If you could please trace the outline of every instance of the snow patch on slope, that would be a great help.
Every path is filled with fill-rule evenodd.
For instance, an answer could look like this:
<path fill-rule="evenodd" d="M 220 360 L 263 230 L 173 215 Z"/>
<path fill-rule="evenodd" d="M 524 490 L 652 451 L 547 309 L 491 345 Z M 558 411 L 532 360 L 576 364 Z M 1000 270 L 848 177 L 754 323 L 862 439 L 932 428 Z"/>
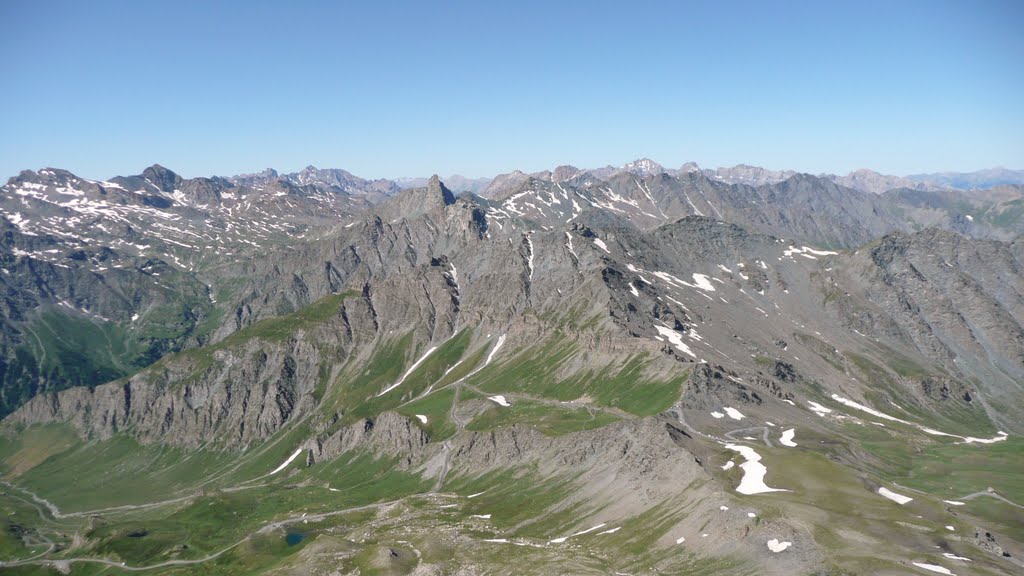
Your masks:
<path fill-rule="evenodd" d="M 273 475 L 283 470 L 292 462 L 303 452 L 303 448 L 299 448 L 292 454 L 280 465 L 271 472 L 270 471 L 270 475 Z"/>
<path fill-rule="evenodd" d="M 795 447 L 798 445 L 793 440 L 795 433 L 795 429 L 788 429 L 783 432 L 779 440 L 782 445 L 789 447 Z"/>
<path fill-rule="evenodd" d="M 906 504 L 914 499 L 891 491 L 884 487 L 879 487 L 878 492 L 882 496 L 891 500 L 901 505 Z"/>
<path fill-rule="evenodd" d="M 764 478 L 767 472 L 767 468 L 761 462 L 761 456 L 750 447 L 731 444 L 726 444 L 725 448 L 738 452 L 744 457 L 745 462 L 739 466 L 744 470 L 744 475 L 736 491 L 742 494 L 752 495 L 761 493 L 786 491 L 787 490 L 768 487 L 764 482 Z"/>

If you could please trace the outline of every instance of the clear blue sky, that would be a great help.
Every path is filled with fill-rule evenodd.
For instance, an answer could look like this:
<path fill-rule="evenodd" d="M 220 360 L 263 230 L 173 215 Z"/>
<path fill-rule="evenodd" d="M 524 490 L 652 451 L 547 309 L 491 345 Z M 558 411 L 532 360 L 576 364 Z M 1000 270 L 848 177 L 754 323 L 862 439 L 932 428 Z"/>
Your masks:
<path fill-rule="evenodd" d="M 91 179 L 134 173 L 159 162 L 187 176 L 225 175 L 271 167 L 288 172 L 309 165 L 344 168 L 369 178 L 461 173 L 476 177 L 519 169 L 535 171 L 568 163 L 583 167 L 619 164 L 644 155 L 672 167 L 691 160 L 710 167 L 743 163 L 813 172 L 846 172 L 863 166 L 894 174 L 944 170 L 971 170 L 998 165 L 1024 169 L 1024 1 L 1009 1 L 705 2 L 442 2 L 84 1 L 0 0 L 0 179 L 26 168 L 64 167 Z"/>

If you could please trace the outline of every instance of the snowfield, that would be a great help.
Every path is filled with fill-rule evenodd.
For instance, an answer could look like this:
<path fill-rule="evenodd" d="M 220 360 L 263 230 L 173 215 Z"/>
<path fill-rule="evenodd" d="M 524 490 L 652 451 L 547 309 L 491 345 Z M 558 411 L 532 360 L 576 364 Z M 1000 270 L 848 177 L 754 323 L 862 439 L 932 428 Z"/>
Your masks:
<path fill-rule="evenodd" d="M 891 491 L 884 487 L 880 487 L 877 493 L 901 505 L 906 504 L 914 499 Z"/>
<path fill-rule="evenodd" d="M 824 416 L 831 413 L 832 410 L 817 403 L 813 401 L 806 401 L 812 411 L 820 416 Z"/>
<path fill-rule="evenodd" d="M 660 335 L 668 339 L 670 343 L 676 347 L 680 351 L 688 355 L 693 358 L 697 357 L 688 346 L 683 342 L 680 334 L 673 329 L 659 325 L 654 326 Z"/>
<path fill-rule="evenodd" d="M 777 539 L 772 539 L 767 542 L 767 546 L 771 552 L 775 553 L 779 553 L 785 550 L 791 546 L 792 542 L 784 541 L 786 542 L 781 542 Z"/>
<path fill-rule="evenodd" d="M 923 569 L 929 571 L 952 576 L 955 576 L 950 570 L 942 566 L 925 563 L 917 562 L 912 562 L 913 565 Z"/>
<path fill-rule="evenodd" d="M 764 478 L 767 472 L 767 468 L 761 462 L 761 456 L 750 447 L 731 444 L 726 444 L 725 448 L 738 452 L 744 457 L 745 462 L 739 466 L 744 470 L 744 475 L 739 485 L 736 489 L 737 492 L 748 495 L 772 492 L 783 492 L 787 490 L 768 487 L 764 482 Z"/>
<path fill-rule="evenodd" d="M 995 437 L 988 439 L 984 439 L 969 437 L 964 438 L 964 443 L 976 443 L 989 444 L 1006 440 L 1008 436 L 1006 432 L 1000 431 Z"/>
<path fill-rule="evenodd" d="M 503 395 L 496 395 L 488 397 L 488 399 L 496 403 L 501 406 L 506 407 L 511 407 L 511 404 L 507 402 Z"/>
<path fill-rule="evenodd" d="M 788 429 L 783 432 L 779 440 L 782 445 L 789 447 L 796 447 L 797 443 L 793 441 L 795 434 L 795 429 Z"/>
<path fill-rule="evenodd" d="M 484 366 L 489 365 L 498 351 L 500 350 L 503 345 L 505 341 L 506 335 L 502 334 L 498 339 L 494 346 L 490 351 L 485 361 Z"/>
<path fill-rule="evenodd" d="M 731 407 L 725 407 L 724 409 L 727 415 L 731 418 L 735 420 L 741 420 L 746 417 L 736 409 Z"/>
<path fill-rule="evenodd" d="M 697 288 L 710 292 L 714 292 L 715 288 L 711 282 L 708 276 L 701 274 L 694 273 L 692 276 Z"/>

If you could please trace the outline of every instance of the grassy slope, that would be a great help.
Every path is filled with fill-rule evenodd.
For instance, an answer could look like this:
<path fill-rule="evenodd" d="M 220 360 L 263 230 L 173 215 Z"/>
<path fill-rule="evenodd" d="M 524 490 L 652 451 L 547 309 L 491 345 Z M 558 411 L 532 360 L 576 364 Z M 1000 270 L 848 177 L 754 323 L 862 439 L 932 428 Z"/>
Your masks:
<path fill-rule="evenodd" d="M 653 360 L 643 355 L 631 357 L 620 363 L 610 363 L 593 369 L 580 371 L 568 377 L 562 375 L 568 365 L 579 351 L 578 347 L 562 335 L 558 334 L 549 340 L 521 351 L 508 359 L 494 362 L 473 376 L 468 380 L 489 393 L 520 392 L 562 401 L 568 401 L 588 396 L 601 405 L 618 408 L 639 416 L 656 414 L 666 409 L 679 398 L 681 386 L 689 374 L 685 372 L 667 380 L 645 378 L 645 370 Z"/>

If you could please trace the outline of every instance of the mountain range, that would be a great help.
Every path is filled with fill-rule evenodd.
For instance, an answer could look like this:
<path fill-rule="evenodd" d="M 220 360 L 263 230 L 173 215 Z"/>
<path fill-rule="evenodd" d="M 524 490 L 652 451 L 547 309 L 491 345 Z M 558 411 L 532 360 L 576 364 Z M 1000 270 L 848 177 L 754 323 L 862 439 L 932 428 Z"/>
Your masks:
<path fill-rule="evenodd" d="M 80 573 L 142 568 L 160 573 L 389 574 L 917 574 L 1015 574 L 1024 568 L 1024 458 L 1024 186 L 1004 174 L 896 178 L 862 170 L 843 177 L 738 167 L 708 171 L 691 163 L 672 170 L 644 158 L 619 167 L 514 172 L 487 179 L 367 180 L 337 169 L 187 179 L 157 164 L 136 175 L 95 182 L 55 168 L 23 172 L 0 188 L 0 282 L 4 290 L 0 359 L 0 464 L 5 508 L 0 564 L 14 573 Z"/>
<path fill-rule="evenodd" d="M 991 189 L 999 186 L 1024 184 L 1024 170 L 1011 170 L 1003 168 L 993 168 L 968 173 L 952 172 L 912 175 L 903 177 L 883 174 L 867 169 L 860 169 L 843 176 L 832 174 L 817 174 L 819 178 L 829 180 L 846 187 L 877 194 L 896 189 L 911 189 L 931 191 L 946 190 L 974 191 Z M 756 185 L 778 183 L 800 173 L 793 170 L 773 170 L 742 164 L 731 167 L 721 167 L 713 169 L 702 169 L 695 163 L 689 162 L 676 169 L 666 168 L 652 160 L 644 158 L 636 160 L 619 167 L 607 166 L 601 168 L 580 170 L 572 166 L 563 166 L 557 169 L 562 171 L 563 175 L 554 175 L 552 170 L 531 174 L 540 179 L 563 179 L 565 173 L 586 172 L 596 177 L 605 179 L 619 172 L 628 172 L 641 176 L 664 173 L 675 176 L 695 171 L 701 171 L 710 178 L 728 183 Z M 499 189 L 511 181 L 519 181 L 531 176 L 518 170 L 490 178 L 469 179 L 458 174 L 444 180 L 454 191 L 467 191 L 488 196 L 488 188 Z M 403 178 L 395 181 L 402 188 L 423 186 L 429 178 Z"/>

